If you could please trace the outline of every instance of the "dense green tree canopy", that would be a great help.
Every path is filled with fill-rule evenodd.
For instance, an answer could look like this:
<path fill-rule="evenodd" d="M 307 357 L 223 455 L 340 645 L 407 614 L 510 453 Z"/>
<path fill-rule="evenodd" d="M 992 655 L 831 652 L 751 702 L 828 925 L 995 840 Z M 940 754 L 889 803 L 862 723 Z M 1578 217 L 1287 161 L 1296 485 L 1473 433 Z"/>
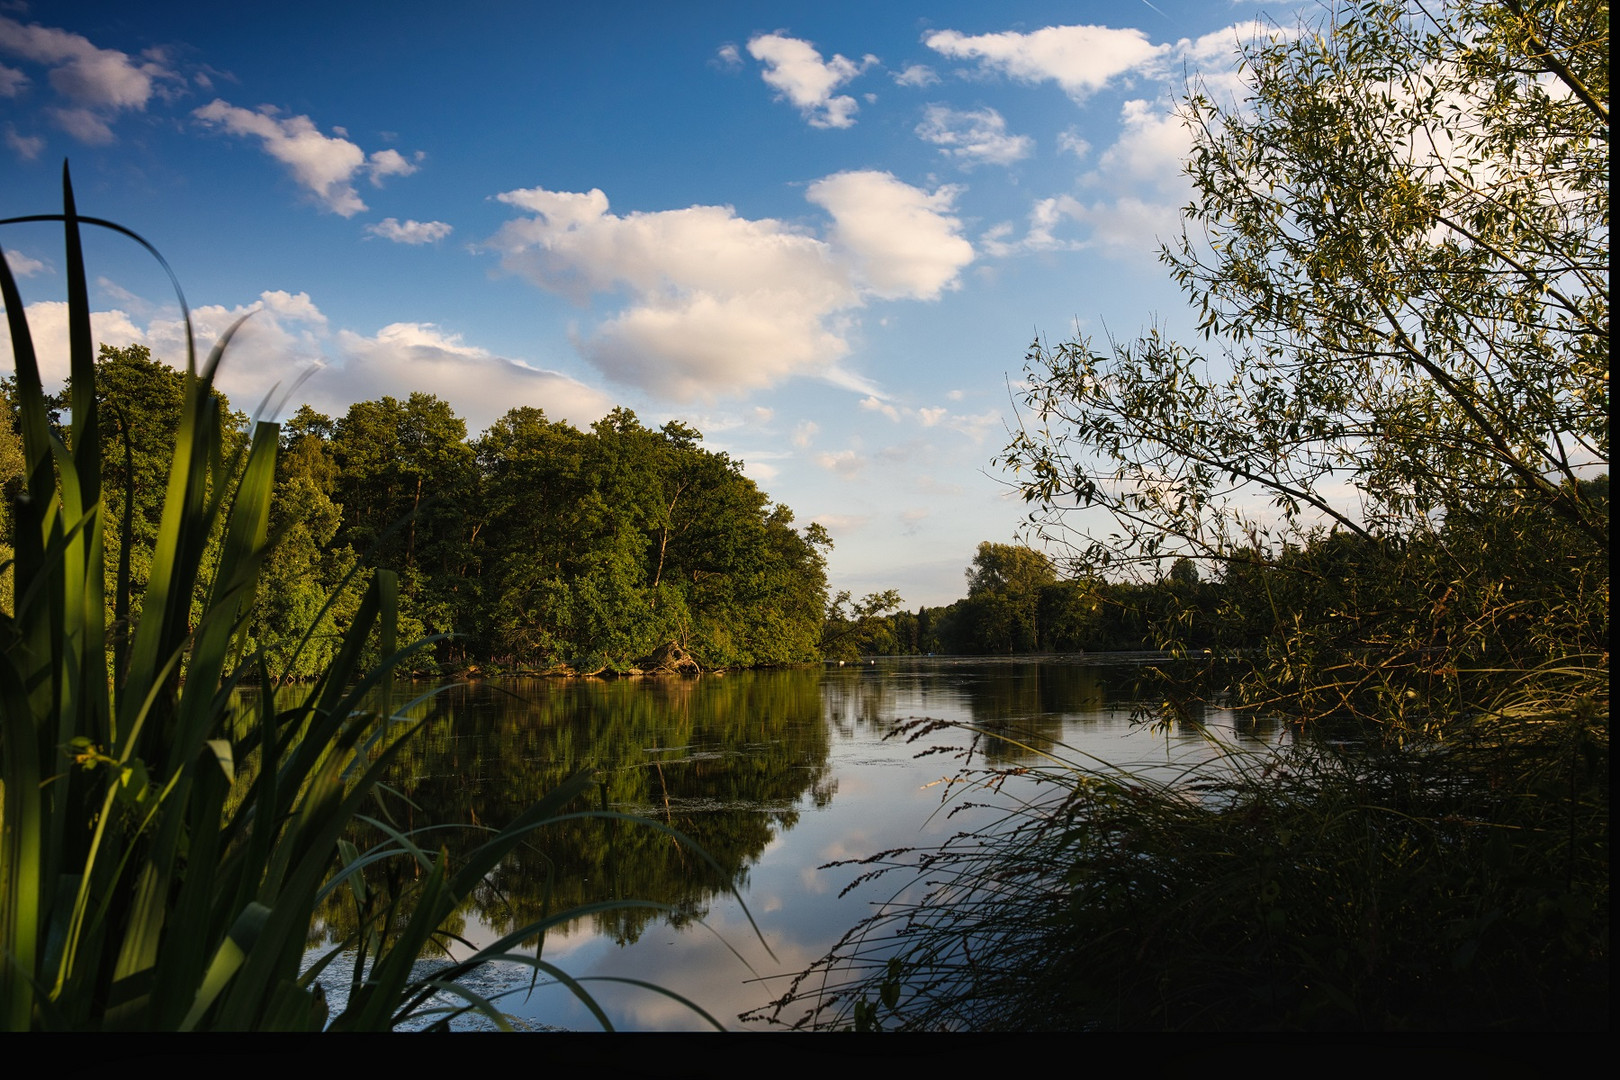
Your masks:
<path fill-rule="evenodd" d="M 678 422 L 648 430 L 629 410 L 617 409 L 584 432 L 548 418 L 537 408 L 514 409 L 490 428 L 475 446 L 484 497 L 467 515 L 476 525 L 482 601 L 476 629 L 482 655 L 529 667 L 564 663 L 582 670 L 628 667 L 673 642 L 705 668 L 815 659 L 826 587 L 825 562 L 814 528 L 804 535 L 791 527 L 792 513 L 770 501 L 727 455 L 702 450 L 700 433 Z"/>
<path fill-rule="evenodd" d="M 1319 32 L 1262 39 L 1248 49 L 1248 97 L 1237 107 L 1194 93 L 1184 113 L 1197 138 L 1188 169 L 1196 190 L 1187 233 L 1164 257 L 1199 309 L 1211 351 L 1151 336 L 1108 354 L 1083 341 L 1032 351 L 1031 423 L 1005 454 L 1054 528 L 1064 504 L 1103 505 L 1125 529 L 1118 544 L 1100 538 L 1087 555 L 1217 554 L 1318 522 L 1373 534 L 1404 534 L 1465 506 L 1523 506 L 1564 519 L 1597 543 L 1607 543 L 1607 517 L 1574 483 L 1608 462 L 1608 205 L 1607 4 L 1518 5 L 1475 2 L 1420 9 L 1401 3 L 1362 4 Z M 1254 508 L 1268 502 L 1282 522 Z"/>
<path fill-rule="evenodd" d="M 445 670 L 487 665 L 524 670 L 629 670 L 653 656 L 705 668 L 798 662 L 818 658 L 825 612 L 827 534 L 818 526 L 795 530 L 791 510 L 771 501 L 727 454 L 705 451 L 699 431 L 677 421 L 649 430 L 629 410 L 617 409 L 585 431 L 551 420 L 537 407 L 516 407 L 475 441 L 447 403 L 426 393 L 357 403 L 335 421 L 304 406 L 282 426 L 271 525 L 275 541 L 251 622 L 251 643 L 264 649 L 275 676 L 301 677 L 324 668 L 353 614 L 372 567 L 394 568 L 401 581 L 401 634 L 441 636 L 420 662 Z M 103 513 L 120 522 L 129 492 L 132 545 L 108 551 L 109 585 L 128 556 L 136 611 L 156 530 L 180 412 L 184 376 L 139 347 L 103 348 L 97 365 L 98 421 L 103 443 Z M 8 407 L 0 437 L 0 481 L 21 473 L 21 451 Z M 222 442 L 231 453 L 245 446 L 245 421 L 221 401 Z M 70 390 L 54 402 L 65 411 Z"/>
<path fill-rule="evenodd" d="M 1284 570 L 1299 582 L 1285 605 L 1267 585 L 1263 609 L 1229 616 L 1271 619 L 1278 650 L 1269 672 L 1295 687 L 1333 686 L 1336 699 L 1421 700 L 1428 712 L 1457 699 L 1457 668 L 1514 670 L 1607 650 L 1608 501 L 1592 481 L 1608 471 L 1608 5 L 1469 1 L 1427 6 L 1381 1 L 1336 10 L 1321 27 L 1261 38 L 1247 48 L 1241 102 L 1194 92 L 1183 112 L 1194 133 L 1187 233 L 1163 257 L 1202 314 L 1203 345 L 1195 347 L 1153 333 L 1105 351 L 1084 340 L 1031 349 L 1024 424 L 1001 460 L 1019 475 L 1037 533 L 1071 543 L 1077 568 L 1096 572 L 1190 556 L 1236 579 Z M 1355 598 L 1342 593 L 1337 564 L 1353 552 L 1359 578 L 1380 586 Z M 1080 516 L 1100 509 L 1111 529 Z"/>

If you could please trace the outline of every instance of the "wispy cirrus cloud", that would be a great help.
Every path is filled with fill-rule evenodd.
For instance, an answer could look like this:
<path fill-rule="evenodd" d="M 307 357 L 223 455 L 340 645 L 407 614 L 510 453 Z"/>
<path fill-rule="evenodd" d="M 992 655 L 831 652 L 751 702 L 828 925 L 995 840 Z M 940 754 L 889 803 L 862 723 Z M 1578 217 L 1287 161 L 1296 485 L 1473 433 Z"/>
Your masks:
<path fill-rule="evenodd" d="M 7 264 L 15 277 L 30 277 L 45 271 L 47 267 L 44 262 L 14 249 L 7 248 L 4 253 Z"/>
<path fill-rule="evenodd" d="M 25 88 L 30 84 L 29 78 L 21 71 L 0 63 L 0 97 L 14 98 L 20 96 Z"/>
<path fill-rule="evenodd" d="M 38 136 L 29 136 L 19 133 L 13 124 L 7 123 L 4 135 L 6 143 L 17 155 L 25 160 L 34 160 L 44 148 L 44 139 Z"/>

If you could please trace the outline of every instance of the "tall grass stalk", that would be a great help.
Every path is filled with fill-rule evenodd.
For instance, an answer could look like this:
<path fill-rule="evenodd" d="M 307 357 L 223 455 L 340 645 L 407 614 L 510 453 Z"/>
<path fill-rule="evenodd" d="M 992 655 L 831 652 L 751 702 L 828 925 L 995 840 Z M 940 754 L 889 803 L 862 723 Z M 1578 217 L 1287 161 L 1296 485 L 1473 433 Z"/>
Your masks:
<path fill-rule="evenodd" d="M 397 644 L 397 578 L 377 569 L 335 659 L 299 705 L 275 708 L 276 673 L 246 648 L 248 619 L 273 538 L 267 530 L 280 433 L 276 424 L 259 422 L 239 457 L 224 453 L 214 378 L 234 326 L 199 365 L 183 296 L 188 345 L 184 402 L 148 584 L 134 618 L 126 534 L 108 623 L 98 426 L 93 344 L 81 235 L 85 225 L 111 229 L 156 249 L 122 226 L 78 214 L 65 165 L 63 212 L 0 222 L 51 221 L 64 225 L 71 374 L 71 429 L 66 441 L 53 434 L 32 337 L 14 278 L 0 255 L 0 288 L 13 345 L 19 423 L 26 469 L 20 491 L 12 491 L 14 608 L 0 620 L 0 1030 L 388 1029 L 414 1015 L 442 1012 L 430 999 L 445 990 L 505 1027 L 500 1009 L 454 981 L 491 958 L 520 962 L 571 987 L 607 1023 L 580 983 L 517 945 L 582 912 L 565 912 L 528 926 L 428 977 L 417 975 L 416 960 L 440 948 L 440 926 L 514 845 L 573 815 L 567 809 L 593 787 L 590 775 L 575 776 L 453 866 L 445 853 L 369 809 L 395 752 L 423 725 L 389 708 L 391 671 L 423 643 Z M 364 914 L 357 934 L 304 971 L 305 944 L 318 904 L 346 886 Z M 387 860 L 408 860 L 420 870 L 409 908 L 369 898 L 363 871 Z M 316 977 L 346 948 L 357 952 L 347 1006 L 331 1017 Z M 387 840 L 362 854 L 345 836 L 361 819 L 383 830 Z M 258 708 L 238 708 L 233 694 L 256 686 Z M 380 647 L 381 664 L 361 667 L 368 640 Z"/>
<path fill-rule="evenodd" d="M 948 807 L 990 803 L 1004 810 L 994 823 L 958 833 L 938 847 L 883 852 L 859 862 L 859 883 L 885 877 L 902 887 L 753 1019 L 798 1027 L 909 1030 L 1033 1030 L 1598 1028 L 1608 1024 L 1608 747 L 1606 694 L 1559 712 L 1520 701 L 1456 726 L 1452 739 L 1422 749 L 1301 739 L 1271 755 L 1231 751 L 1172 780 L 1112 771 L 1058 748 L 1037 764 L 967 770 Z M 981 739 L 1017 736 L 943 721 L 913 721 L 898 732 L 912 738 L 955 727 Z"/>

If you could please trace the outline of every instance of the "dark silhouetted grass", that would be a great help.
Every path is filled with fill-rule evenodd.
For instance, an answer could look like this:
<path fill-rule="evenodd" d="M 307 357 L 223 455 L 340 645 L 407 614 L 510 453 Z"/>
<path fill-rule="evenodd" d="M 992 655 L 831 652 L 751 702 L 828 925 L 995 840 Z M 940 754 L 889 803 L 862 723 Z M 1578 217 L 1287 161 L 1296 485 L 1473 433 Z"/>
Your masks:
<path fill-rule="evenodd" d="M 1606 674 L 1597 693 L 1559 702 L 1519 701 L 1453 726 L 1446 738 L 1420 746 L 1299 740 L 1269 756 L 1232 752 L 1171 782 L 1107 772 L 1059 750 L 1035 767 L 980 769 L 952 799 L 1005 807 L 995 824 L 958 834 L 937 848 L 885 852 L 862 862 L 862 878 L 893 878 L 905 887 L 754 1019 L 805 1027 L 916 1030 L 1594 1029 L 1608 1026 L 1608 706 Z M 912 737 L 953 726 L 982 739 L 1017 736 L 928 720 L 903 729 Z M 1591 691 L 1597 670 L 1571 672 Z"/>

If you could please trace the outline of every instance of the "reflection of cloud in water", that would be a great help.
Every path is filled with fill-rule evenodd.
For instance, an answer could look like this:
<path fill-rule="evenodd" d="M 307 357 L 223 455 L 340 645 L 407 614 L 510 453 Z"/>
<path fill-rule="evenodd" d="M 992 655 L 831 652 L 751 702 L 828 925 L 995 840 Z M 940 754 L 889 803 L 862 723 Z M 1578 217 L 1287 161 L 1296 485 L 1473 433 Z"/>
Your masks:
<path fill-rule="evenodd" d="M 697 1002 L 728 1027 L 740 1027 L 736 1015 L 780 997 L 787 985 L 864 916 L 912 880 L 901 871 L 838 894 L 872 866 L 824 864 L 866 858 L 882 850 L 929 845 L 998 811 L 976 810 L 953 815 L 945 784 L 964 764 L 947 753 L 917 758 L 924 745 L 966 741 L 941 731 L 912 744 L 883 736 L 915 715 L 1030 729 L 1049 747 L 1061 742 L 1111 762 L 1178 759 L 1206 745 L 1183 735 L 1157 739 L 1129 725 L 1129 672 L 1033 670 L 1026 660 L 891 660 L 855 669 L 730 674 L 724 679 L 508 684 L 530 703 L 512 710 L 470 709 L 426 733 L 412 775 L 417 797 L 430 788 L 487 824 L 491 808 L 515 805 L 550 782 L 549 773 L 578 768 L 579 754 L 606 766 L 612 807 L 667 812 L 682 830 L 706 833 L 776 956 L 768 954 L 725 884 L 699 875 L 694 859 L 668 858 L 668 835 L 630 828 L 609 834 L 588 821 L 547 850 L 571 902 L 646 895 L 655 887 L 685 890 L 654 895 L 679 907 L 675 921 L 650 913 L 620 922 L 591 920 L 548 932 L 543 957 L 576 978 L 626 978 L 660 984 Z M 684 1005 L 651 991 L 612 982 L 586 982 L 618 1028 L 696 1030 L 708 1026 Z M 481 944 L 499 936 L 486 925 L 523 914 L 529 884 L 503 866 L 477 909 L 463 912 L 465 936 Z M 506 1006 L 529 1021 L 589 1031 L 600 1026 L 565 988 L 553 984 Z M 1224 713 L 1214 709 L 1204 719 L 1226 739 L 1261 750 L 1267 734 L 1239 731 Z M 630 864 L 653 855 L 663 860 L 652 877 L 638 877 Z M 743 783 L 756 774 L 766 782 L 750 789 Z"/>

